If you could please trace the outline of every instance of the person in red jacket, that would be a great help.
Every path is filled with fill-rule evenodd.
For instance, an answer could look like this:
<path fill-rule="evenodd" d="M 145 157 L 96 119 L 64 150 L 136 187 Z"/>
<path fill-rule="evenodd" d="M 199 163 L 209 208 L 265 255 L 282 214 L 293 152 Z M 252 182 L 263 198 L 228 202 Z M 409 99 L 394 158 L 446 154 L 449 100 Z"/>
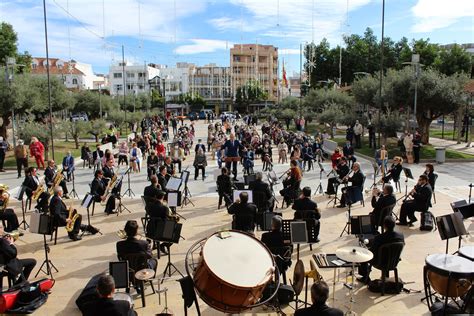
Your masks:
<path fill-rule="evenodd" d="M 38 169 L 45 169 L 44 156 L 44 147 L 42 143 L 35 137 L 31 137 L 31 142 L 29 147 L 30 151 L 30 155 L 35 158 Z"/>

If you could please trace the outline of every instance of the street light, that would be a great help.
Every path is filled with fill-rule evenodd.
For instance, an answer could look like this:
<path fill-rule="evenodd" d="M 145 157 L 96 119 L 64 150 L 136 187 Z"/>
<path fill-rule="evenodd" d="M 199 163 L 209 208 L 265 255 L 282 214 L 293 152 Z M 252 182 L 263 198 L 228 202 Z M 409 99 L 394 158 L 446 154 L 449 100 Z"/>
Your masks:
<path fill-rule="evenodd" d="M 413 54 L 412 57 L 412 61 L 410 62 L 405 62 L 402 64 L 407 65 L 413 65 L 414 67 L 415 86 L 414 101 L 413 125 L 413 132 L 414 134 L 417 124 L 417 116 L 416 118 L 417 112 L 417 98 L 418 80 L 420 73 L 420 66 L 422 66 L 423 65 L 419 63 L 420 59 L 420 55 L 418 54 Z"/>
<path fill-rule="evenodd" d="M 50 71 L 49 52 L 48 40 L 47 25 L 46 0 L 43 0 L 43 7 L 44 21 L 45 37 L 46 59 L 47 73 L 48 95 L 49 112 L 50 126 L 51 148 L 52 158 L 54 161 L 54 148 L 53 131 L 52 112 L 51 91 Z"/>
<path fill-rule="evenodd" d="M 16 61 L 14 57 L 7 57 L 7 62 L 6 73 L 9 89 L 10 95 L 11 93 L 11 83 L 13 80 L 14 72 L 14 68 L 16 64 Z M 14 107 L 13 104 L 11 108 L 12 122 L 12 130 L 13 146 L 16 147 L 15 130 L 15 118 Z M 9 73 L 9 66 L 13 67 L 12 68 L 11 75 Z"/>
<path fill-rule="evenodd" d="M 174 78 L 170 75 L 167 75 L 160 79 L 164 80 L 163 81 L 163 89 L 164 107 L 164 117 L 166 117 L 167 112 L 166 95 L 166 80 L 169 80 Z"/>
<path fill-rule="evenodd" d="M 99 99 L 99 106 L 100 116 L 101 120 L 103 118 L 102 111 L 101 96 L 101 91 L 102 83 L 98 83 Z"/>

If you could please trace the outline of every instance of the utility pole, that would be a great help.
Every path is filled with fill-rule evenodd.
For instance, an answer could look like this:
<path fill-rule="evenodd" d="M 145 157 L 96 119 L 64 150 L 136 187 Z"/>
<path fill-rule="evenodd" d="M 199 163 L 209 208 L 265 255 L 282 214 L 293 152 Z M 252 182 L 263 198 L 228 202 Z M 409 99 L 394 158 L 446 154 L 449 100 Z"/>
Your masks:
<path fill-rule="evenodd" d="M 14 57 L 7 57 L 6 70 L 6 78 L 8 82 L 10 96 L 12 92 L 11 89 L 11 84 L 13 80 L 14 76 L 15 66 L 16 61 Z M 14 108 L 12 105 L 11 109 L 12 121 L 12 130 L 13 146 L 16 147 L 15 130 L 15 117 Z M 12 66 L 12 70 L 11 75 L 9 73 L 9 66 Z"/>
<path fill-rule="evenodd" d="M 125 74 L 126 76 L 125 69 L 124 50 L 124 45 L 122 45 L 122 67 L 123 85 L 123 94 L 124 112 L 125 117 L 124 120 L 126 121 L 127 114 L 126 101 L 126 85 Z"/>
<path fill-rule="evenodd" d="M 46 4 L 46 0 L 43 0 L 44 25 L 45 31 L 45 37 L 46 57 L 47 75 L 48 93 L 49 115 L 50 122 L 50 126 L 51 148 L 52 158 L 54 161 L 54 149 L 53 130 L 52 113 L 51 92 L 50 72 L 49 53 L 48 37 L 47 28 L 47 21 Z"/>
<path fill-rule="evenodd" d="M 384 53 L 384 27 L 385 5 L 385 0 L 383 0 L 382 3 L 382 26 L 381 47 L 380 68 L 379 89 L 379 102 L 378 123 L 378 143 L 380 148 L 381 146 L 381 127 L 382 129 L 381 122 L 381 114 L 383 106 L 382 91 L 383 79 L 383 75 Z"/>

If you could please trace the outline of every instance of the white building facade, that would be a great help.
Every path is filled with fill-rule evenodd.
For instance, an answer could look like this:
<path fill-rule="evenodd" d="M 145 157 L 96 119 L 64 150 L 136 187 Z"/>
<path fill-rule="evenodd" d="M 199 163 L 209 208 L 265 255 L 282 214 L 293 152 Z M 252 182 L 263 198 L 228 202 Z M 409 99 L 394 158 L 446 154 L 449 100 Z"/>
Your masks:
<path fill-rule="evenodd" d="M 125 89 L 125 94 L 136 93 L 134 94 L 146 93 L 150 91 L 148 81 L 153 78 L 160 75 L 161 68 L 160 70 L 158 66 L 151 64 L 145 65 L 138 65 L 125 62 L 124 66 L 121 62 L 110 67 L 109 72 L 108 84 L 111 95 L 119 95 L 123 94 Z M 124 86 L 124 77 L 125 79 L 125 88 Z"/>

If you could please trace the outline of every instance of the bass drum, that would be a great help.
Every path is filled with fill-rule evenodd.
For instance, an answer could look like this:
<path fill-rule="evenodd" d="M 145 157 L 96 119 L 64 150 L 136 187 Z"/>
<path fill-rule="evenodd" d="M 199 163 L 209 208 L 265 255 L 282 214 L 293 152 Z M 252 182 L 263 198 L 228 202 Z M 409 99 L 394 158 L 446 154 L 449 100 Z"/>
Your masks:
<path fill-rule="evenodd" d="M 268 283 L 272 280 L 272 276 L 275 270 L 275 261 L 269 250 L 258 240 L 252 236 L 238 231 L 226 231 L 213 234 L 205 241 L 202 247 L 194 276 L 195 287 L 199 296 L 210 306 L 225 313 L 238 313 L 251 307 L 260 301 L 263 292 Z"/>

